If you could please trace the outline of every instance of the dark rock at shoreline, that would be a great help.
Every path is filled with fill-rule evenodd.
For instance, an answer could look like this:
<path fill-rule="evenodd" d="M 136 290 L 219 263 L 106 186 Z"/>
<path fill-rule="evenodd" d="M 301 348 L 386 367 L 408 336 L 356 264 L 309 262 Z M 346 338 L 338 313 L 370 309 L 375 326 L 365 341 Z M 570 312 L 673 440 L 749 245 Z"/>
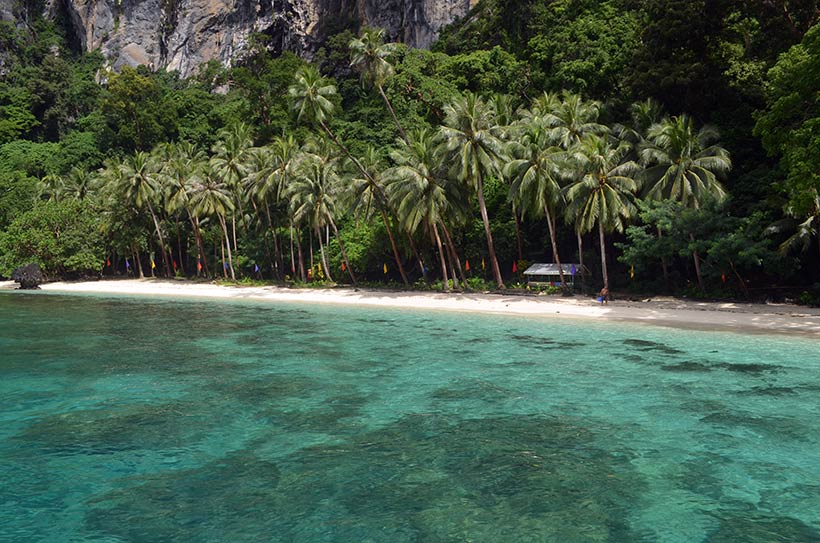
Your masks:
<path fill-rule="evenodd" d="M 43 283 L 45 280 L 44 274 L 38 264 L 33 263 L 15 269 L 12 274 L 12 280 L 20 284 L 20 289 L 39 289 L 39 285 Z"/>

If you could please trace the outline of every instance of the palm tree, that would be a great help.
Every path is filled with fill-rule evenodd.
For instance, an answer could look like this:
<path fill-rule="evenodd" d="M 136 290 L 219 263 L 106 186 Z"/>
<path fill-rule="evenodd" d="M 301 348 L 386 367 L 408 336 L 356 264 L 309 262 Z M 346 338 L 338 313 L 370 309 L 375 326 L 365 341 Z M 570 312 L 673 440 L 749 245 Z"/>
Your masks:
<path fill-rule="evenodd" d="M 337 240 L 344 263 L 354 286 L 356 285 L 356 279 L 347 256 L 343 242 L 334 219 L 337 209 L 337 200 L 341 179 L 334 161 L 325 159 L 313 154 L 307 154 L 301 158 L 297 167 L 294 181 L 288 188 L 290 204 L 295 220 L 306 220 L 314 230 L 319 241 L 323 266 L 328 279 L 333 282 L 322 241 L 321 229 L 327 225 L 331 227 Z"/>
<path fill-rule="evenodd" d="M 222 178 L 214 169 L 211 163 L 205 162 L 197 176 L 193 178 L 188 189 L 188 194 L 192 211 L 197 217 L 217 217 L 223 233 L 228 255 L 228 262 L 231 279 L 236 280 L 232 259 L 231 244 L 225 217 L 235 209 L 231 191 Z"/>
<path fill-rule="evenodd" d="M 624 141 L 616 143 L 610 138 L 597 136 L 593 134 L 586 137 L 570 151 L 570 160 L 574 162 L 583 176 L 567 187 L 566 192 L 570 215 L 576 218 L 576 223 L 581 233 L 589 232 L 597 226 L 600 240 L 601 260 L 604 288 L 609 289 L 609 285 L 606 255 L 605 234 L 616 230 L 622 232 L 624 228 L 624 223 L 636 214 L 637 209 L 634 203 L 634 194 L 639 186 L 635 178 L 641 167 L 633 161 L 625 160 L 631 147 Z"/>
<path fill-rule="evenodd" d="M 123 175 L 119 178 L 121 185 L 117 188 L 122 201 L 138 209 L 147 208 L 153 222 L 160 247 L 166 275 L 171 275 L 164 239 L 157 214 L 154 207 L 160 195 L 159 166 L 148 153 L 140 151 L 129 157 L 121 165 Z"/>
<path fill-rule="evenodd" d="M 484 178 L 497 172 L 504 156 L 503 142 L 491 132 L 495 124 L 495 115 L 492 107 L 479 97 L 471 93 L 467 94 L 445 106 L 445 124 L 439 129 L 445 150 L 450 154 L 454 174 L 460 180 L 471 186 L 477 195 L 488 246 L 489 257 L 493 273 L 499 289 L 503 289 L 504 285 L 494 247 L 484 195 Z"/>
<path fill-rule="evenodd" d="M 278 243 L 271 205 L 279 202 L 293 175 L 293 170 L 300 148 L 296 140 L 292 135 L 276 137 L 270 145 L 252 150 L 254 166 L 251 174 L 247 178 L 244 184 L 247 194 L 256 212 L 260 213 L 259 206 L 264 212 L 274 242 L 275 262 L 275 272 L 280 271 L 281 261 L 281 252 Z"/>
<path fill-rule="evenodd" d="M 404 227 L 412 234 L 422 227 L 430 233 L 434 240 L 439 253 L 443 284 L 443 289 L 449 292 L 449 284 L 445 254 L 438 226 L 443 225 L 447 211 L 450 207 L 450 190 L 453 184 L 447 184 L 443 176 L 438 175 L 441 165 L 440 148 L 437 144 L 434 131 L 423 129 L 412 133 L 407 142 L 403 142 L 390 154 L 397 166 L 385 171 L 385 190 Z"/>
<path fill-rule="evenodd" d="M 354 165 L 363 177 L 374 186 L 378 185 L 376 180 L 367 169 L 349 150 L 329 127 L 326 122 L 331 118 L 335 107 L 331 99 L 336 95 L 336 87 L 323 78 L 315 68 L 310 65 L 298 71 L 292 84 L 288 90 L 291 101 L 291 108 L 297 115 L 297 121 L 315 122 Z M 388 219 L 386 210 L 382 207 L 381 212 L 383 220 L 391 245 L 395 261 L 405 284 L 409 284 Z"/>
<path fill-rule="evenodd" d="M 175 213 L 181 210 L 185 212 L 194 234 L 197 250 L 197 276 L 201 271 L 200 266 L 204 265 L 206 276 L 208 271 L 204 248 L 204 244 L 199 219 L 193 211 L 191 202 L 190 189 L 195 177 L 207 161 L 207 157 L 204 152 L 191 143 L 181 143 L 177 144 L 168 144 L 162 153 L 167 157 L 161 173 L 166 187 L 166 209 L 168 213 Z"/>
<path fill-rule="evenodd" d="M 698 209 L 707 200 L 723 201 L 727 193 L 716 177 L 730 172 L 732 165 L 728 151 L 714 142 L 720 137 L 717 129 L 708 125 L 696 131 L 693 119 L 687 115 L 680 115 L 653 125 L 648 129 L 646 141 L 640 152 L 640 159 L 647 167 L 642 176 L 646 187 L 645 198 L 652 200 L 668 199 L 681 203 L 685 208 Z M 699 288 L 704 290 L 697 250 L 692 251 Z M 690 233 L 690 240 L 694 245 L 694 235 Z"/>
<path fill-rule="evenodd" d="M 360 36 L 350 41 L 349 46 L 351 57 L 350 66 L 360 71 L 363 82 L 375 87 L 378 91 L 396 125 L 402 139 L 407 142 L 407 136 L 384 90 L 385 81 L 394 73 L 394 69 L 388 58 L 396 52 L 398 44 L 394 43 L 384 43 L 385 29 L 377 28 L 364 28 Z"/>
<path fill-rule="evenodd" d="M 240 217 L 242 213 L 241 200 L 239 190 L 242 182 L 248 174 L 251 161 L 250 153 L 253 143 L 252 128 L 248 125 L 239 121 L 220 131 L 219 135 L 220 139 L 212 148 L 214 154 L 211 159 L 214 172 L 219 175 L 226 187 L 237 195 L 236 200 L 239 204 Z M 233 212 L 231 218 L 234 250 L 237 250 L 236 227 L 236 218 Z"/>
<path fill-rule="evenodd" d="M 543 104 L 537 104 L 540 108 L 549 107 L 549 111 L 541 111 L 545 123 L 553 132 L 553 137 L 565 150 L 580 142 L 588 134 L 603 134 L 607 132 L 607 128 L 597 122 L 601 105 L 598 101 L 584 101 L 580 95 L 568 92 L 563 92 L 560 100 L 556 100 L 554 96 L 545 94 L 543 98 Z"/>
<path fill-rule="evenodd" d="M 511 199 L 517 202 L 523 214 L 528 211 L 536 215 L 543 214 L 547 221 L 554 260 L 558 267 L 562 288 L 565 293 L 569 292 L 564 276 L 557 244 L 557 208 L 563 204 L 564 197 L 559 181 L 561 172 L 559 164 L 563 157 L 563 151 L 551 140 L 549 131 L 539 123 L 528 122 L 516 142 L 511 143 L 511 153 L 515 158 L 504 167 L 505 175 L 512 180 Z"/>

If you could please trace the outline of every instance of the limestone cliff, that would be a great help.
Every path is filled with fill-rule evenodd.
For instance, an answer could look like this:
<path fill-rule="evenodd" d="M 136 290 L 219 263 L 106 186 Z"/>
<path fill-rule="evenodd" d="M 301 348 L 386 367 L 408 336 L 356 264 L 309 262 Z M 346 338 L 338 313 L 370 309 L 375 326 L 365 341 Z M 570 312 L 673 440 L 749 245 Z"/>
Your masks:
<path fill-rule="evenodd" d="M 64 17 L 78 44 L 85 50 L 100 49 L 113 66 L 146 64 L 153 67 L 179 71 L 184 76 L 194 73 L 201 63 L 213 59 L 229 64 L 247 43 L 251 33 L 263 33 L 270 36 L 274 52 L 289 50 L 309 58 L 328 33 L 338 30 L 352 20 L 365 25 L 385 28 L 389 37 L 415 47 L 429 47 L 441 27 L 466 14 L 470 8 L 471 0 L 84 0 L 48 0 L 47 13 L 52 17 Z M 17 0 L 0 0 L 0 18 L 8 18 L 19 4 Z"/>

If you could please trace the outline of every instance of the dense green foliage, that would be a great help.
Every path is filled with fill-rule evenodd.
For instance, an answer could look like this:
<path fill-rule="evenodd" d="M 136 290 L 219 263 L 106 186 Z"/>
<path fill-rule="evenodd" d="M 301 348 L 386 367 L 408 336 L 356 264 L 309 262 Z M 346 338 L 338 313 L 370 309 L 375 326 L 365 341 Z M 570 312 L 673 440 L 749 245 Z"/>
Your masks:
<path fill-rule="evenodd" d="M 519 263 L 553 260 L 586 264 L 600 283 L 626 288 L 751 297 L 771 287 L 809 288 L 820 269 L 820 105 L 820 36 L 817 4 L 809 1 L 553 0 L 481 0 L 466 18 L 446 29 L 431 52 L 386 42 L 382 31 L 341 29 L 318 52 L 314 68 L 289 53 L 274 58 L 268 53 L 266 36 L 255 36 L 230 69 L 211 61 L 189 80 L 139 67 L 110 73 L 98 53 L 73 53 L 58 27 L 39 17 L 27 27 L 0 26 L 0 187 L 1 273 L 31 257 L 53 274 L 77 272 L 223 276 L 300 280 L 441 282 L 444 287 L 467 288 L 491 280 L 498 287 L 523 281 Z M 76 220 L 62 228 L 86 234 L 87 248 L 66 244 L 43 250 L 63 212 L 76 203 Z"/>

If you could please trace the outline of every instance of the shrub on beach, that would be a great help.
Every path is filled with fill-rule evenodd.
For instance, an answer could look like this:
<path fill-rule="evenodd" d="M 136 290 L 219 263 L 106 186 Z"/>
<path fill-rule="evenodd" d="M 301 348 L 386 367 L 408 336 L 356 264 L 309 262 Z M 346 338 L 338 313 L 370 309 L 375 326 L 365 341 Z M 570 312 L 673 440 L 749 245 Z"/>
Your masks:
<path fill-rule="evenodd" d="M 38 263 L 48 277 L 67 277 L 90 274 L 98 274 L 104 265 L 105 255 L 104 243 L 99 226 L 100 221 L 96 212 L 83 200 L 39 202 L 34 208 L 15 219 L 0 237 L 0 274 L 9 277 L 15 268 L 30 263 Z"/>

